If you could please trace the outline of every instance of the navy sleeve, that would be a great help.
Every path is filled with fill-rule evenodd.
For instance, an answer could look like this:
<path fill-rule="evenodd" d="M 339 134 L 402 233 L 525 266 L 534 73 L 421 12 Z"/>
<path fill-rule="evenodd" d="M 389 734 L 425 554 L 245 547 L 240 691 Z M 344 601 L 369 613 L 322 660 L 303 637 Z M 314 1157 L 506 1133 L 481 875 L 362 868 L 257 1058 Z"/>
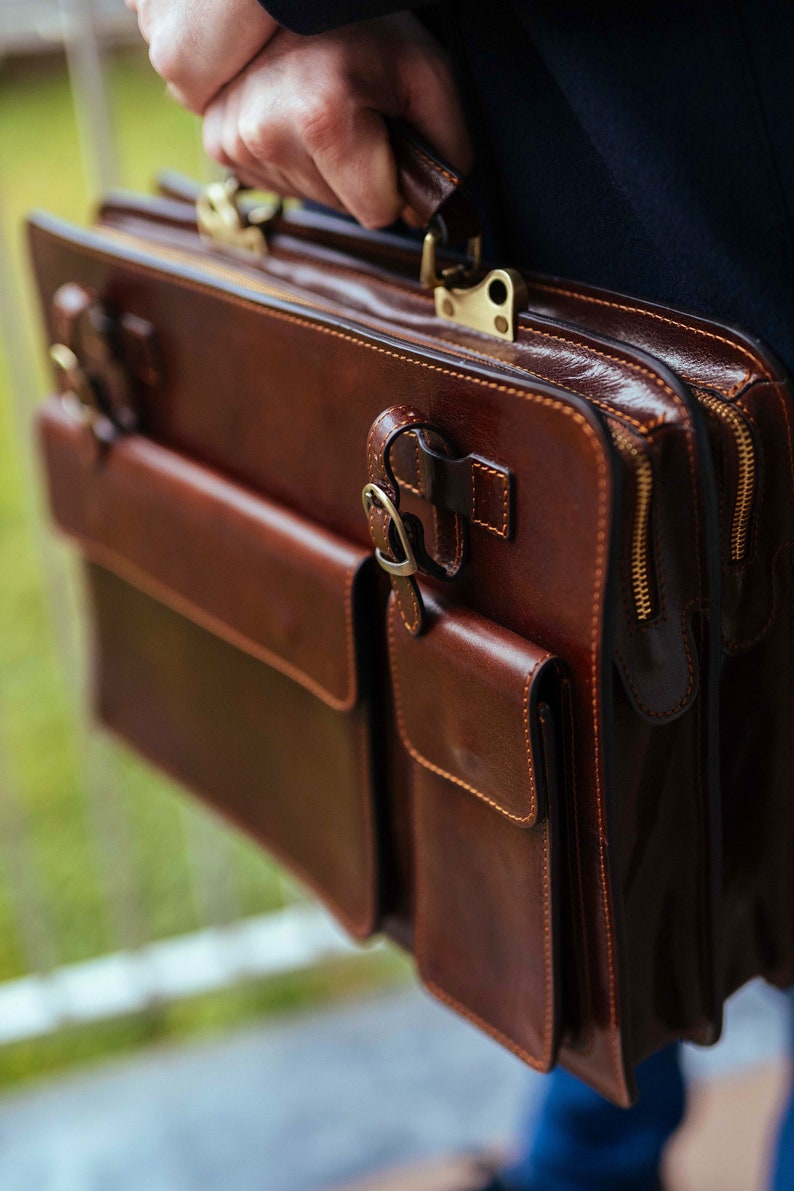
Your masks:
<path fill-rule="evenodd" d="M 259 0 L 267 12 L 281 25 L 293 32 L 306 35 L 319 33 L 354 22 L 426 5 L 429 0 Z"/>

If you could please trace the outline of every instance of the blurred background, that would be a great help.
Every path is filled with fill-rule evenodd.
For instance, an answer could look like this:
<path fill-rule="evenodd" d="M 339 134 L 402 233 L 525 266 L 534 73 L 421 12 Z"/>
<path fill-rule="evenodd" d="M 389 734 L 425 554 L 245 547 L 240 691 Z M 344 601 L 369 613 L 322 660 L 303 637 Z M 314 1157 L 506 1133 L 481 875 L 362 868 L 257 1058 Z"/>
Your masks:
<path fill-rule="evenodd" d="M 514 1059 L 415 991 L 406 961 L 386 945 L 354 952 L 330 922 L 264 855 L 88 724 L 83 695 L 86 658 L 80 587 L 69 552 L 50 533 L 43 510 L 30 429 L 32 408 L 50 383 L 25 258 L 23 216 L 35 206 L 84 224 L 99 193 L 114 186 L 146 191 L 162 167 L 207 178 L 198 122 L 167 99 L 122 0 L 0 0 L 0 1188 L 4 1191 L 216 1191 L 318 1191 L 366 1177 L 366 1187 L 386 1186 L 373 1172 L 442 1155 L 506 1144 L 541 1090 Z M 696 1111 L 671 1166 L 678 1191 L 748 1191 L 761 1186 L 773 1115 L 784 1085 L 784 1017 L 776 995 L 755 987 L 733 1004 L 728 1043 L 688 1058 Z M 458 1191 L 440 1166 L 427 1191 Z M 737 1080 L 744 1093 L 717 1106 Z"/>

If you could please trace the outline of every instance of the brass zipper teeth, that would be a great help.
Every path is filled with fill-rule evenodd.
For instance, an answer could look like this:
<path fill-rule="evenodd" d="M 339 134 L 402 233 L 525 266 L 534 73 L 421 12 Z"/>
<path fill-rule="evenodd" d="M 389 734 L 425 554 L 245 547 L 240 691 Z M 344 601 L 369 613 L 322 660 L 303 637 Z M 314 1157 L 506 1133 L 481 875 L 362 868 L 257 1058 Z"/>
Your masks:
<path fill-rule="evenodd" d="M 637 503 L 632 537 L 631 564 L 633 595 L 636 615 L 639 620 L 648 620 L 654 612 L 648 554 L 649 523 L 653 480 L 653 470 L 649 459 L 628 435 L 610 425 L 610 431 L 618 447 L 632 456 L 637 476 Z M 242 279 L 247 289 L 262 295 L 285 299 L 297 305 L 327 313 L 332 309 L 328 306 L 293 294 L 287 289 L 258 279 L 239 269 L 199 257 L 187 250 L 170 248 L 155 241 L 149 241 L 118 229 L 102 227 L 98 232 L 100 236 L 136 248 L 145 247 L 156 253 L 159 259 L 188 266 L 210 277 L 238 285 Z"/>
<path fill-rule="evenodd" d="M 742 413 L 733 405 L 706 391 L 695 389 L 695 393 L 700 403 L 718 417 L 732 431 L 737 450 L 738 468 L 738 479 L 731 524 L 730 541 L 730 559 L 732 563 L 740 562 L 746 553 L 751 514 L 755 494 L 757 466 L 754 442 L 750 429 Z"/>
<path fill-rule="evenodd" d="M 635 512 L 631 535 L 630 566 L 635 613 L 639 621 L 649 620 L 653 613 L 653 601 L 649 554 L 650 513 L 653 488 L 653 469 L 649 458 L 629 434 L 609 422 L 609 429 L 614 442 L 622 453 L 630 455 L 634 465 L 636 480 L 636 495 Z"/>

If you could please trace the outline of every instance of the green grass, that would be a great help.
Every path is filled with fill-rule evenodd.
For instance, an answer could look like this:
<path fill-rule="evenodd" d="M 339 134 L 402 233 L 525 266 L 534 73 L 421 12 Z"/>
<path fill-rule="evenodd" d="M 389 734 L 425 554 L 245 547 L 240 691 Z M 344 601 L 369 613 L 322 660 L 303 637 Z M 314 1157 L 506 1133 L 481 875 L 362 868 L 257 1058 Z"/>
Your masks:
<path fill-rule="evenodd" d="M 30 208 L 41 207 L 69 219 L 86 223 L 91 212 L 64 63 L 49 59 L 13 64 L 0 73 L 0 230 L 12 260 L 0 282 L 15 304 L 19 326 L 2 328 L 10 357 L 0 356 L 0 981 L 26 974 L 33 961 L 62 964 L 84 959 L 141 939 L 161 938 L 195 929 L 202 920 L 264 912 L 294 895 L 272 864 L 248 842 L 216 823 L 133 757 L 87 732 L 84 722 L 80 657 L 84 654 L 79 592 L 69 552 L 52 538 L 43 518 L 30 436 L 31 407 L 47 385 L 43 348 L 25 264 L 22 221 Z M 272 1008 L 304 1004 L 347 987 L 392 976 L 402 965 L 382 952 L 365 962 L 360 975 L 314 974 L 263 988 L 249 987 L 142 1016 L 0 1050 L 0 1085 L 70 1063 L 211 1026 L 215 1028 Z M 197 121 L 168 100 L 143 51 L 115 55 L 108 73 L 123 186 L 145 191 L 163 166 L 196 175 L 202 172 Z M 198 864 L 211 861 L 215 894 L 199 914 L 186 837 L 197 844 Z M 116 852 L 96 847 L 97 831 L 111 834 Z M 30 928 L 31 909 L 42 903 Z"/>

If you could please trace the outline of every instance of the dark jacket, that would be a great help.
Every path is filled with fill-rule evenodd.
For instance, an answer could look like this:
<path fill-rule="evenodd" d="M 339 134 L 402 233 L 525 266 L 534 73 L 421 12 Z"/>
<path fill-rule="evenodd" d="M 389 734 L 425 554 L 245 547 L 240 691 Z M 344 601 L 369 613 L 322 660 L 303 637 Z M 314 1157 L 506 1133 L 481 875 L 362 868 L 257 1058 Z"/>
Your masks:
<path fill-rule="evenodd" d="M 421 15 L 449 45 L 457 66 L 478 153 L 477 183 L 486 211 L 491 251 L 507 262 L 580 279 L 743 324 L 765 339 L 794 370 L 794 5 L 788 0 L 601 0 L 452 0 L 421 9 Z M 288 28 L 307 34 L 407 6 L 394 0 L 264 0 L 270 13 Z"/>

